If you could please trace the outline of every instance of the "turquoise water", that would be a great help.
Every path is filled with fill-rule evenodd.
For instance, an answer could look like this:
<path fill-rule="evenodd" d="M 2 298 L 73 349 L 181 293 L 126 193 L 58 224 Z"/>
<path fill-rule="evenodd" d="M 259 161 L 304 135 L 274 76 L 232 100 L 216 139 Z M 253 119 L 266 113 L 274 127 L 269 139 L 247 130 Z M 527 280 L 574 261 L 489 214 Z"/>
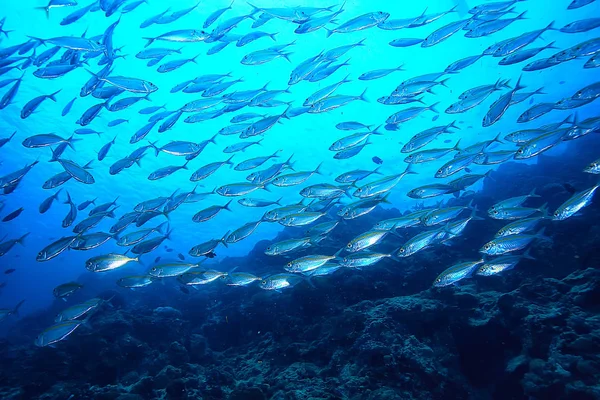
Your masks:
<path fill-rule="evenodd" d="M 352 82 L 342 85 L 337 94 L 359 95 L 366 89 L 367 102 L 356 101 L 328 113 L 306 114 L 283 120 L 264 134 L 262 143 L 234 156 L 234 163 L 280 150 L 278 162 L 293 156 L 295 171 L 312 170 L 322 161 L 322 176 L 314 176 L 304 185 L 329 182 L 342 172 L 358 168 L 373 169 L 375 155 L 384 161 L 380 171 L 387 175 L 405 170 L 400 142 L 405 143 L 414 134 L 432 126 L 448 124 L 456 120 L 460 130 L 439 137 L 428 148 L 451 146 L 460 138 L 463 147 L 525 127 L 537 126 L 565 119 L 573 110 L 555 110 L 528 124 L 516 124 L 517 117 L 529 107 L 529 100 L 513 107 L 494 126 L 482 129 L 481 122 L 491 103 L 498 97 L 495 93 L 481 105 L 463 114 L 449 115 L 443 112 L 465 89 L 495 82 L 498 78 L 509 79 L 513 88 L 520 75 L 528 92 L 541 88 L 547 94 L 533 96 L 534 103 L 560 100 L 597 79 L 596 69 L 582 69 L 583 58 L 537 72 L 521 72 L 525 63 L 499 67 L 497 58 L 486 56 L 459 73 L 448 75 L 447 87 L 438 86 L 422 100 L 428 105 L 438 102 L 439 120 L 431 121 L 438 114 L 428 111 L 394 131 L 371 137 L 371 142 L 359 155 L 347 160 L 335 160 L 328 146 L 351 132 L 336 130 L 337 122 L 357 121 L 377 127 L 391 114 L 407 106 L 384 106 L 375 100 L 388 94 L 401 82 L 418 75 L 442 71 L 453 61 L 480 53 L 494 43 L 555 22 L 556 27 L 600 13 L 598 1 L 578 10 L 565 11 L 569 1 L 529 1 L 515 3 L 516 13 L 527 9 L 527 17 L 490 36 L 470 40 L 459 33 L 433 47 L 394 48 L 387 44 L 394 39 L 410 37 L 422 38 L 443 25 L 469 16 L 461 3 L 461 12 L 451 13 L 430 24 L 418 28 L 389 31 L 374 28 L 328 37 L 323 29 L 306 35 L 294 34 L 295 24 L 274 18 L 258 29 L 277 34 L 275 43 L 266 37 L 240 48 L 232 44 L 213 56 L 205 53 L 214 44 L 157 42 L 150 47 L 181 48 L 181 55 L 171 55 L 162 61 L 198 56 L 195 63 L 189 63 L 173 72 L 159 73 L 152 67 L 134 56 L 147 42 L 143 39 L 178 29 L 197 29 L 212 11 L 229 5 L 228 1 L 203 2 L 194 10 L 176 22 L 139 29 L 140 22 L 167 9 L 167 4 L 153 0 L 122 16 L 112 40 L 125 57 L 114 60 L 113 74 L 146 79 L 160 88 L 149 99 L 121 112 L 102 111 L 89 127 L 103 134 L 76 137 L 75 150 L 67 149 L 63 156 L 82 165 L 92 160 L 93 186 L 70 180 L 48 212 L 40 216 L 37 205 L 55 191 L 41 189 L 43 181 L 63 170 L 58 163 L 49 163 L 50 148 L 28 149 L 20 143 L 31 135 L 53 132 L 67 138 L 79 127 L 75 122 L 87 108 L 99 101 L 89 96 L 81 99 L 78 92 L 91 75 L 85 69 L 99 72 L 98 58 L 58 79 L 38 79 L 32 74 L 36 67 L 25 68 L 22 84 L 13 102 L 0 112 L 0 131 L 3 138 L 16 131 L 15 137 L 0 150 L 0 176 L 40 159 L 12 195 L 3 196 L 4 214 L 24 206 L 21 216 L 0 226 L 1 233 L 12 238 L 30 232 L 24 246 L 16 246 L 0 260 L 4 269 L 15 268 L 16 272 L 3 278 L 8 283 L 1 293 L 1 303 L 9 306 L 21 299 L 28 299 L 22 310 L 25 314 L 45 307 L 52 299 L 53 287 L 86 274 L 85 261 L 89 257 L 124 250 L 111 241 L 97 249 L 85 252 L 67 251 L 45 264 L 35 261 L 38 250 L 71 231 L 60 227 L 69 206 L 62 205 L 67 190 L 76 204 L 96 198 L 98 205 L 118 198 L 117 216 L 126 213 L 141 201 L 195 188 L 189 177 L 199 166 L 229 158 L 221 150 L 240 140 L 235 136 L 220 136 L 184 169 L 156 182 L 146 179 L 153 170 L 170 165 L 183 165 L 183 158 L 162 153 L 157 157 L 149 150 L 141 162 L 117 175 L 109 175 L 109 166 L 147 142 L 129 145 L 130 136 L 146 123 L 148 116 L 137 113 L 140 108 L 164 104 L 167 110 L 176 110 L 201 94 L 169 93 L 174 85 L 200 75 L 231 72 L 231 79 L 244 79 L 228 91 L 258 89 L 269 81 L 269 89 L 285 89 L 293 67 L 324 50 L 365 39 L 365 46 L 352 49 L 338 60 L 349 62 L 325 81 L 296 83 L 278 98 L 297 107 L 312 93 L 347 76 Z M 97 278 L 110 283 L 122 276 L 144 273 L 157 255 L 167 258 L 180 253 L 186 255 L 191 247 L 261 218 L 266 209 L 243 207 L 233 200 L 231 212 L 223 211 L 212 220 L 197 225 L 190 218 L 203 207 L 225 204 L 229 199 L 215 194 L 200 203 L 184 204 L 170 215 L 171 240 L 164 243 L 174 251 L 166 254 L 163 246 L 142 258 L 145 265 L 134 264 Z M 58 24 L 75 7 L 51 8 L 48 19 L 43 11 L 34 9 L 42 3 L 27 0 L 3 4 L 4 29 L 14 31 L 0 41 L 2 48 L 26 41 L 28 35 L 46 39 L 58 36 L 100 36 L 108 26 L 119 18 L 119 12 L 106 19 L 102 12 L 89 13 L 76 23 L 64 27 Z M 347 1 L 338 22 L 378 9 L 392 14 L 390 19 L 417 17 L 427 8 L 427 13 L 442 12 L 455 6 L 453 1 L 395 2 L 377 1 Z M 228 113 L 210 121 L 187 125 L 182 118 L 168 131 L 159 135 L 155 127 L 145 139 L 162 145 L 175 140 L 203 141 L 215 135 L 236 114 Z M 424 184 L 444 182 L 456 178 L 436 179 L 432 177 L 443 161 L 416 165 L 417 175 L 408 175 L 390 193 L 388 206 L 406 210 L 421 202 L 406 197 L 408 190 Z M 238 243 L 216 249 L 218 257 L 205 263 L 218 269 L 219 258 L 246 255 L 260 240 L 272 240 L 283 228 L 277 223 L 262 223 L 253 235 Z M 252 51 L 292 42 L 290 61 L 280 58 L 263 65 L 251 66 L 240 64 L 242 57 Z M 593 31 L 571 34 L 547 31 L 531 47 L 552 43 L 561 50 L 598 35 Z M 243 182 L 248 174 L 224 167 L 201 183 L 200 191 L 209 191 L 226 183 Z M 247 196 L 275 200 L 282 198 L 282 205 L 301 201 L 300 186 L 259 191 Z M 22 121 L 20 109 L 32 98 L 59 90 L 56 103 L 46 99 L 34 114 Z M 376 69 L 402 66 L 403 70 L 374 81 L 357 81 L 359 74 Z M 262 7 L 324 6 L 320 1 L 281 1 L 256 4 Z M 252 8 L 242 1 L 237 1 L 211 28 L 229 17 L 250 13 Z M 285 108 L 246 108 L 236 113 L 257 112 L 272 115 L 284 112 Z M 96 158 L 101 147 L 116 136 L 116 143 L 101 163 Z M 592 103 L 577 110 L 579 120 L 593 115 L 598 105 Z M 253 20 L 244 20 L 231 32 L 234 36 L 248 33 Z M 195 1 L 179 1 L 170 5 L 172 12 L 195 5 Z M 78 97 L 68 115 L 61 117 L 62 108 L 74 97 Z M 104 220 L 95 230 L 107 231 L 114 221 Z M 108 122 L 120 117 L 129 122 L 110 128 Z M 496 167 L 472 166 L 473 173 L 483 173 Z M 18 78 L 22 72 L 13 69 L 1 78 Z M 155 226 L 165 219 L 160 216 L 143 227 Z M 555 50 L 546 50 L 535 58 L 552 55 Z M 425 205 L 434 205 L 440 198 L 426 200 Z M 78 223 L 88 211 L 79 212 Z M 36 54 L 50 47 L 39 46 Z M 560 155 L 561 146 L 551 151 Z"/>

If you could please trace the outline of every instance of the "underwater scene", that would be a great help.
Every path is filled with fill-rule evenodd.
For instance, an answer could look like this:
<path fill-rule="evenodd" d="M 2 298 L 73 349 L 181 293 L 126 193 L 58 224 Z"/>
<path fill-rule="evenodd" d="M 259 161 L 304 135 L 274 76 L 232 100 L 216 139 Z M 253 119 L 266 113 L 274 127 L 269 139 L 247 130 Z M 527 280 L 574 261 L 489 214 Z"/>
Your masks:
<path fill-rule="evenodd" d="M 600 6 L 599 0 L 430 0 L 415 2 L 380 0 L 176 0 L 3 0 L 0 12 L 0 399 L 89 400 L 200 399 L 208 400 L 549 399 L 600 400 L 600 200 L 594 198 L 600 186 Z"/>

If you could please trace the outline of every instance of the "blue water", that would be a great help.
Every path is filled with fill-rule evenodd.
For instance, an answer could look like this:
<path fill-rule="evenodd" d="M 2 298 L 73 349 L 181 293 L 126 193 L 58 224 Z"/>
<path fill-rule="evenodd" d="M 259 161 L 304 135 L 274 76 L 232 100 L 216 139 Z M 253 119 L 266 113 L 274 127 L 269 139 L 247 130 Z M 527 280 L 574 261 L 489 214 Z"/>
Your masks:
<path fill-rule="evenodd" d="M 529 61 L 509 66 L 498 65 L 499 58 L 485 56 L 459 73 L 446 75 L 446 87 L 438 85 L 422 99 L 427 106 L 438 102 L 439 115 L 429 110 L 392 132 L 382 128 L 383 136 L 371 136 L 370 143 L 356 157 L 337 161 L 328 147 L 335 141 L 353 132 L 335 129 L 338 122 L 356 121 L 375 126 L 382 125 L 388 116 L 404 108 L 422 105 L 381 105 L 376 99 L 390 94 L 399 83 L 416 76 L 443 71 L 451 62 L 480 53 L 492 44 L 548 25 L 552 20 L 557 29 L 573 21 L 600 15 L 599 1 L 576 10 L 566 10 L 569 0 L 516 2 L 513 17 L 526 10 L 526 17 L 487 37 L 466 39 L 461 31 L 436 46 L 395 48 L 387 43 L 398 38 L 422 38 L 450 22 L 473 16 L 465 12 L 477 3 L 459 4 L 459 10 L 422 27 L 392 31 L 373 28 L 328 36 L 323 29 L 304 35 L 294 34 L 295 23 L 274 18 L 257 30 L 277 34 L 275 43 L 267 36 L 240 48 L 233 43 L 215 55 L 205 55 L 214 44 L 154 42 L 151 47 L 181 48 L 181 53 L 168 56 L 152 68 L 135 56 L 147 44 L 145 38 L 180 29 L 199 29 L 209 13 L 229 5 L 229 0 L 204 2 L 176 22 L 139 29 L 141 22 L 170 8 L 172 12 L 195 5 L 195 1 L 183 0 L 170 4 L 153 0 L 122 16 L 118 12 L 107 18 L 102 11 L 87 14 L 76 23 L 62 27 L 59 22 L 77 7 L 51 8 L 47 17 L 39 1 L 27 0 L 3 3 L 0 17 L 7 17 L 3 29 L 13 31 L 6 37 L 0 33 L 0 49 L 27 41 L 29 36 L 46 39 L 61 36 L 100 36 L 109 25 L 121 18 L 112 38 L 123 57 L 114 60 L 112 75 L 132 76 L 154 83 L 160 89 L 130 108 L 115 113 L 104 109 L 87 128 L 101 131 L 101 135 L 76 136 L 75 149 L 66 149 L 64 157 L 82 165 L 93 159 L 90 170 L 96 182 L 89 186 L 70 179 L 62 188 L 59 200 L 43 215 L 38 212 L 39 203 L 56 191 L 41 189 L 44 181 L 63 170 L 57 162 L 50 162 L 51 148 L 29 149 L 21 144 L 26 137 L 51 132 L 66 138 L 81 126 L 75 124 L 85 110 L 101 101 L 78 93 L 92 72 L 99 72 L 98 58 L 58 79 L 40 79 L 34 76 L 35 66 L 7 72 L 0 79 L 24 77 L 12 104 L 0 111 L 0 137 L 16 136 L 0 150 L 0 177 L 39 159 L 13 193 L 2 197 L 2 217 L 21 206 L 25 209 L 18 218 L 0 224 L 0 237 L 16 238 L 30 232 L 25 241 L 0 258 L 1 270 L 16 269 L 1 279 L 7 285 L 0 290 L 0 306 L 9 308 L 26 298 L 19 315 L 38 314 L 57 301 L 52 294 L 53 287 L 69 281 L 85 281 L 84 293 L 90 298 L 107 289 L 125 291 L 113 283 L 123 276 L 143 274 L 153 265 L 156 257 L 171 261 L 180 252 L 190 261 L 189 248 L 210 239 L 218 238 L 248 222 L 259 220 L 267 209 L 242 207 L 234 196 L 230 212 L 224 209 L 213 220 L 193 224 L 191 216 L 207 206 L 224 204 L 230 199 L 213 193 L 200 203 L 183 204 L 168 217 L 172 236 L 156 250 L 118 270 L 96 275 L 84 268 L 87 258 L 125 250 L 112 240 L 97 249 L 86 251 L 67 251 L 47 262 L 36 262 L 36 253 L 56 239 L 71 234 L 72 227 L 64 229 L 60 225 L 69 208 L 64 203 L 67 190 L 76 205 L 96 198 L 97 205 L 118 199 L 117 218 L 144 200 L 193 190 L 195 183 L 188 180 L 193 171 L 206 164 L 230 157 L 221 150 L 241 140 L 236 136 L 216 136 L 216 144 L 211 144 L 183 170 L 161 180 L 148 181 L 148 174 L 167 165 L 183 165 L 184 158 L 162 153 L 156 157 L 150 148 L 140 163 L 116 175 L 109 175 L 109 166 L 150 141 L 163 145 L 176 140 L 199 142 L 213 137 L 234 115 L 248 112 L 275 115 L 285 112 L 285 106 L 274 108 L 247 108 L 200 123 L 186 124 L 183 115 L 173 128 L 162 134 L 157 132 L 160 121 L 144 140 L 132 145 L 129 139 L 148 119 L 137 111 L 153 104 L 174 111 L 202 95 L 169 92 L 175 85 L 203 74 L 230 73 L 232 79 L 243 79 L 226 92 L 257 89 L 269 82 L 269 89 L 287 89 L 291 71 L 303 61 L 321 52 L 365 39 L 365 46 L 355 47 L 337 60 L 348 63 L 327 79 L 314 83 L 302 81 L 276 98 L 298 107 L 312 92 L 348 77 L 352 81 L 341 86 L 335 94 L 359 95 L 366 89 L 366 101 L 355 101 L 330 112 L 283 119 L 263 135 L 248 140 L 263 139 L 260 145 L 234 155 L 234 163 L 279 151 L 279 158 L 268 161 L 259 170 L 293 156 L 295 171 L 310 171 L 322 162 L 322 176 L 314 175 L 303 185 L 286 188 L 269 187 L 270 192 L 260 190 L 244 197 L 278 200 L 285 206 L 301 201 L 300 189 L 316 183 L 333 183 L 336 176 L 352 169 L 375 169 L 374 156 L 383 160 L 380 171 L 384 176 L 402 172 L 406 168 L 400 148 L 418 131 L 456 121 L 459 130 L 441 136 L 424 149 L 450 147 L 460 138 L 463 147 L 521 129 L 537 127 L 565 119 L 576 111 L 578 121 L 597 115 L 598 104 L 593 102 L 575 110 L 555 110 L 529 123 L 517 124 L 517 117 L 534 104 L 560 101 L 597 80 L 598 70 L 581 68 L 589 56 L 570 61 L 540 71 L 522 72 L 523 65 L 598 36 L 598 29 L 572 34 L 549 30 L 527 48 L 553 43 L 557 49 L 545 50 Z M 480 123 L 491 105 L 504 91 L 495 92 L 480 105 L 462 114 L 449 115 L 443 111 L 468 89 L 507 78 L 513 88 L 520 76 L 526 92 L 543 88 L 543 93 L 509 108 L 498 123 L 484 129 Z M 408 175 L 392 190 L 383 209 L 410 210 L 418 204 L 434 207 L 438 201 L 452 199 L 452 194 L 421 201 L 406 197 L 407 191 L 425 184 L 449 182 L 462 174 L 442 179 L 433 178 L 437 169 L 452 157 L 448 155 L 438 161 L 415 165 L 416 175 Z M 355 16 L 379 10 L 390 13 L 390 19 L 417 17 L 427 8 L 427 13 L 447 11 L 456 5 L 454 1 L 402 2 L 349 0 L 337 20 L 340 24 Z M 217 257 L 206 261 L 204 266 L 220 270 L 219 262 L 228 257 L 246 257 L 260 241 L 271 241 L 284 229 L 280 224 L 263 222 L 251 236 L 237 243 L 216 248 Z M 291 42 L 289 61 L 281 57 L 262 65 L 244 65 L 239 62 L 249 52 Z M 243 182 L 250 171 L 238 172 L 226 165 L 200 183 L 199 193 L 230 183 Z M 46 99 L 32 116 L 21 120 L 20 111 L 31 98 L 60 90 L 56 103 Z M 260 7 L 323 7 L 323 1 L 286 1 L 256 3 Z M 364 72 L 401 65 L 403 69 L 376 80 L 364 81 L 356 79 Z M 251 7 L 242 1 L 237 1 L 208 31 L 230 17 L 251 13 Z M 197 60 L 169 73 L 158 73 L 157 67 L 168 60 L 193 58 Z M 103 162 L 96 159 L 98 150 L 116 136 L 116 142 Z M 231 31 L 230 35 L 243 35 L 251 31 L 252 20 L 247 19 Z M 565 152 L 568 145 L 558 145 L 545 154 L 558 157 L 575 156 Z M 248 264 L 238 265 L 237 271 L 254 272 L 256 259 L 248 256 Z M 116 220 L 104 219 L 93 231 L 107 231 Z M 287 259 L 274 260 L 270 273 L 280 273 Z M 482 174 L 499 166 L 471 166 L 472 173 Z M 517 149 L 510 143 L 492 145 L 488 150 Z M 62 109 L 72 98 L 77 97 L 70 112 L 62 118 Z M 147 288 L 133 294 L 140 302 L 153 289 Z M 142 228 L 153 227 L 166 220 L 160 215 Z M 356 221 L 350 219 L 336 229 L 351 230 Z M 106 125 L 119 117 L 129 121 L 111 128 Z M 306 226 L 291 232 L 293 237 L 302 237 Z M 85 218 L 91 207 L 79 213 L 75 224 Z M 537 157 L 519 163 L 523 166 L 537 163 Z M 482 180 L 468 190 L 481 190 Z M 51 46 L 36 47 L 37 55 Z M 13 84 L 0 89 L 2 96 Z M 136 95 L 126 92 L 119 97 Z M 166 299 L 164 305 L 175 306 Z"/>

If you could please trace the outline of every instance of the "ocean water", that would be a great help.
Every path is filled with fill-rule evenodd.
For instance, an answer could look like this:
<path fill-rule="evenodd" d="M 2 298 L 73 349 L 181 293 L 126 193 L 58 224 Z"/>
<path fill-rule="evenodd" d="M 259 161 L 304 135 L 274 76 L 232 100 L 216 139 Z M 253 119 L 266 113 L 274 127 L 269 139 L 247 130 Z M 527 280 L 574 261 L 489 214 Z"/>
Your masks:
<path fill-rule="evenodd" d="M 2 320 L 4 368 L 19 353 L 24 372 L 5 372 L 4 398 L 177 398 L 501 398 L 600 398 L 600 389 L 589 380 L 600 368 L 593 346 L 567 352 L 555 360 L 519 345 L 502 353 L 488 380 L 478 378 L 458 334 L 445 349 L 439 336 L 434 346 L 431 331 L 444 331 L 444 314 L 474 320 L 473 309 L 490 313 L 501 301 L 488 300 L 545 278 L 562 279 L 596 260 L 579 261 L 580 255 L 594 253 L 597 206 L 576 196 L 595 185 L 595 176 L 582 170 L 598 158 L 598 120 L 581 121 L 598 116 L 598 101 L 567 109 L 554 109 L 529 122 L 517 122 L 522 113 L 541 103 L 556 103 L 593 84 L 589 99 L 599 97 L 598 69 L 583 66 L 600 48 L 545 69 L 524 72 L 525 65 L 598 37 L 599 2 L 568 10 L 569 2 L 532 0 L 501 3 L 465 1 L 390 2 L 386 1 L 266 1 L 250 4 L 240 1 L 178 1 L 170 4 L 151 0 L 126 13 L 120 12 L 135 1 L 125 1 L 113 15 L 105 16 L 111 2 L 100 2 L 73 24 L 61 25 L 63 18 L 90 3 L 51 0 L 47 14 L 39 1 L 4 2 L 1 12 L 0 61 L 16 57 L 13 70 L 2 70 L 0 80 L 22 78 L 14 98 L 0 110 L 0 138 L 14 137 L 0 148 L 0 177 L 38 161 L 12 192 L 0 197 L 1 218 L 22 207 L 21 215 L 0 225 L 1 242 L 29 235 L 0 258 L 2 270 L 0 304 L 9 314 Z M 128 250 L 111 239 L 98 248 L 85 251 L 67 250 L 48 261 L 36 261 L 39 251 L 62 237 L 73 235 L 72 228 L 86 217 L 94 205 L 80 211 L 71 227 L 60 225 L 68 212 L 67 193 L 76 205 L 94 199 L 96 206 L 114 201 L 114 215 L 83 234 L 108 231 L 120 217 L 145 200 L 193 191 L 209 193 L 202 201 L 185 203 L 167 215 L 159 215 L 138 229 L 133 224 L 116 236 L 168 222 L 171 233 L 156 249 L 117 269 L 98 273 L 86 270 L 86 260 Z M 344 267 L 325 277 L 296 274 L 282 290 L 263 290 L 271 276 L 286 272 L 283 266 L 305 255 L 332 255 L 378 222 L 421 208 L 437 209 L 460 205 L 465 209 L 451 221 L 467 217 L 473 204 L 483 221 L 471 221 L 465 233 L 449 241 L 440 240 L 408 258 L 397 251 L 426 226 L 394 230 L 368 250 L 386 254 L 381 262 L 361 269 Z M 420 150 L 468 146 L 498 137 L 502 141 L 474 151 L 483 157 L 499 150 L 518 151 L 519 145 L 502 138 L 520 129 L 535 129 L 563 121 L 564 133 L 586 131 L 574 141 L 557 139 L 542 155 L 490 165 L 470 164 L 458 173 L 436 179 L 436 170 L 453 159 L 452 152 L 427 163 L 412 164 L 412 172 L 380 195 L 375 210 L 355 219 L 339 217 L 339 208 L 360 200 L 353 191 L 383 177 L 402 173 L 409 166 L 401 149 L 415 134 L 436 126 L 456 125 Z M 566 221 L 545 219 L 538 224 L 547 228 L 516 252 L 529 248 L 535 260 L 523 259 L 530 273 L 510 269 L 487 280 L 470 270 L 446 288 L 432 279 L 459 262 L 480 260 L 482 247 L 504 223 L 488 214 L 490 205 L 535 190 L 540 196 L 515 205 L 542 209 L 530 214 L 540 216 L 547 202 L 550 215 L 571 197 L 582 209 Z M 92 44 L 106 49 L 106 29 L 117 22 L 111 40 L 116 51 L 104 87 L 111 87 L 111 77 L 121 76 L 149 81 L 159 89 L 129 108 L 113 112 L 104 107 L 88 126 L 77 124 L 85 111 L 104 100 L 79 94 L 86 82 L 105 67 L 98 62 L 107 56 L 100 51 L 93 57 L 85 48 L 73 57 L 85 62 L 56 79 L 41 79 L 35 73 L 82 41 L 52 38 L 86 36 Z M 278 91 L 275 107 L 245 107 L 199 123 L 186 123 L 187 112 L 167 131 L 159 133 L 160 120 L 143 139 L 133 144 L 129 140 L 151 117 L 138 111 L 154 105 L 176 113 L 186 104 L 205 96 L 170 89 L 183 82 L 211 74 L 229 74 L 222 82 L 240 80 L 215 98 L 265 87 Z M 300 190 L 314 184 L 333 184 L 344 171 L 376 169 L 380 172 L 348 186 L 315 223 L 292 227 L 263 220 L 254 232 L 239 242 L 216 246 L 214 258 L 191 257 L 190 248 L 262 219 L 266 211 L 280 206 L 246 207 L 237 202 L 242 198 L 278 201 L 281 206 L 312 202 Z M 409 79 L 442 71 L 457 60 L 480 54 L 494 44 L 550 25 L 554 27 L 522 46 L 526 49 L 553 45 L 524 62 L 500 66 L 501 57 L 485 55 L 461 71 L 415 81 L 431 85 L 431 91 L 410 84 L 405 99 L 420 98 L 420 102 L 388 106 L 378 101 Z M 393 39 L 424 38 L 452 22 L 492 18 L 493 13 L 470 11 L 474 8 L 510 11 L 500 19 L 524 17 L 482 37 L 468 38 L 463 29 L 432 46 L 391 47 Z M 291 158 L 294 167 L 279 174 L 320 169 L 301 184 L 282 188 L 270 183 L 248 195 L 229 197 L 212 191 Z M 155 279 L 149 286 L 131 290 L 115 284 L 123 277 L 145 275 L 151 268 L 174 262 L 203 263 L 194 270 L 220 270 L 224 275 L 207 285 L 181 285 L 176 278 Z M 85 184 L 74 178 L 54 189 L 42 189 L 43 182 L 64 170 L 59 162 L 50 162 L 54 146 L 24 146 L 24 139 L 50 133 L 75 140 L 61 157 L 82 166 L 89 162 L 94 184 Z M 113 176 L 108 168 L 149 142 L 161 147 L 175 141 L 200 142 L 215 138 L 185 168 L 159 180 L 148 180 L 150 173 L 168 166 L 183 166 L 186 158 L 148 149 L 138 163 Z M 57 312 L 96 297 L 110 300 L 91 314 L 89 323 L 48 347 L 34 346 L 34 339 L 52 325 Z M 359 43 L 329 65 L 342 65 L 326 79 L 289 84 L 291 74 L 304 61 L 337 47 Z M 410 296 L 418 296 L 428 321 L 407 322 L 421 327 L 396 331 L 399 339 L 376 338 L 386 327 L 385 317 Z M 306 230 L 320 222 L 341 220 L 334 230 L 308 248 L 283 256 L 265 256 L 265 248 L 280 240 L 306 237 Z M 358 131 L 336 129 L 337 124 L 353 120 L 382 134 L 369 136 L 363 150 L 349 159 L 335 159 L 331 144 Z M 327 112 L 290 115 L 315 91 L 347 79 L 333 94 L 358 97 Z M 282 117 L 270 129 L 247 139 L 219 133 L 243 112 Z M 463 175 L 490 173 L 465 190 L 420 200 L 406 196 L 412 189 L 429 184 L 445 184 Z M 500 80 L 509 83 L 466 112 L 451 114 L 445 111 L 464 91 Z M 448 12 L 428 24 L 394 30 L 381 29 L 364 16 L 348 30 L 344 22 L 374 12 L 390 13 L 386 22 Z M 204 165 L 229 159 L 225 146 L 260 139 L 260 144 L 234 154 L 232 161 L 202 181 L 191 182 L 190 175 Z M 492 126 L 481 125 L 499 97 L 539 91 L 507 109 Z M 57 357 L 65 373 L 49 375 L 37 388 L 24 388 L 28 370 L 40 374 L 53 368 L 42 357 Z M 194 42 L 146 41 L 168 32 L 193 29 L 211 40 Z M 303 20 L 311 22 L 340 10 L 344 10 L 322 29 L 304 35 L 293 32 Z M 249 53 L 289 43 L 287 48 L 270 52 L 272 60 L 258 66 L 240 62 Z M 135 54 L 153 48 L 179 49 L 152 66 Z M 433 107 L 400 124 L 385 123 L 390 115 L 412 107 Z M 198 5 L 176 21 L 140 27 L 147 19 Z M 231 200 L 230 207 L 204 223 L 193 223 L 193 215 L 207 207 L 224 205 Z M 478 333 L 517 336 L 516 318 Z M 55 286 L 76 281 L 84 287 L 62 301 L 53 294 Z M 244 160 L 274 154 L 278 156 L 247 172 L 232 168 Z M 29 100 L 58 91 L 54 101 L 46 98 L 28 118 L 20 116 Z M 243 287 L 227 286 L 234 273 L 256 274 L 258 281 Z M 75 370 L 91 357 L 101 366 L 89 380 Z M 239 47 L 235 42 L 244 35 L 259 31 L 273 34 Z M 159 66 L 174 60 L 195 59 L 172 72 L 160 73 Z M 235 16 L 249 15 L 221 38 L 215 33 Z M 56 44 L 62 48 L 40 65 L 26 65 Z M 574 34 L 558 30 L 568 24 L 586 19 L 589 26 Z M 403 67 L 372 81 L 358 78 L 363 73 Z M 372 360 L 334 369 L 335 358 L 353 358 Z M 382 326 L 356 339 L 351 332 L 364 329 L 365 319 Z M 122 343 L 128 335 L 146 350 L 143 357 Z M 60 189 L 48 212 L 40 214 L 39 204 Z M 316 345 L 314 336 L 329 337 L 331 354 Z M 227 9 L 208 29 L 202 26 L 211 13 Z M 123 98 L 148 94 L 127 91 L 107 101 L 108 106 Z M 408 373 L 401 366 L 410 353 L 419 355 Z M 119 368 L 107 361 L 136 356 L 137 366 L 123 361 Z M 114 138 L 114 143 L 102 161 L 97 160 L 100 149 Z M 269 13 L 278 15 L 256 29 L 251 25 Z M 106 353 L 110 342 L 120 343 L 119 356 Z M 167 364 L 179 369 L 161 385 Z M 155 387 L 141 390 L 143 376 L 152 377 Z M 216 54 L 206 53 L 224 40 L 232 42 Z M 555 298 L 554 310 L 570 306 L 567 300 Z M 552 259 L 564 261 L 560 270 L 547 268 Z M 161 345 L 140 329 L 155 329 Z M 316 333 L 324 326 L 339 326 L 327 335 Z M 84 127 L 101 133 L 84 135 L 74 132 Z M 446 236 L 445 222 L 431 226 Z M 16 84 L 12 82 L 0 89 L 2 97 Z M 74 98 L 71 110 L 62 117 L 63 108 Z M 410 390 L 407 375 L 420 383 Z M 595 330 L 574 328 L 573 336 Z M 109 123 L 119 118 L 127 121 L 112 128 Z M 24 44 L 6 57 L 5 49 Z M 454 305 L 452 312 L 432 304 Z M 23 299 L 17 315 L 9 312 Z M 217 110 L 228 104 L 223 101 L 208 110 Z M 577 242 L 573 230 L 587 239 Z M 210 367 L 216 361 L 228 371 Z M 334 263 L 351 253 L 343 250 Z M 314 361 L 319 351 L 326 360 Z M 544 127 L 539 134 L 557 131 Z M 446 372 L 432 373 L 440 365 Z M 208 370 L 219 370 L 216 379 Z"/>

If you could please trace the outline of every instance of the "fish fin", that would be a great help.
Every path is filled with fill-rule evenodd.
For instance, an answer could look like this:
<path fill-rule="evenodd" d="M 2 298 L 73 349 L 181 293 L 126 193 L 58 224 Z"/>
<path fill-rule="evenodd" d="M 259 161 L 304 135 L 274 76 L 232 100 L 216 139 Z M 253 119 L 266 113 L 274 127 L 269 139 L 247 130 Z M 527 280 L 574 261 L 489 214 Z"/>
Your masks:
<path fill-rule="evenodd" d="M 22 244 L 20 245 L 24 245 L 24 239 L 31 233 L 29 232 L 28 232 L 22 236 L 18 239 L 17 238 L 17 243 Z"/>
<path fill-rule="evenodd" d="M 359 97 L 359 100 L 364 101 L 368 103 L 370 102 L 365 96 L 367 89 L 366 87 Z"/>
<path fill-rule="evenodd" d="M 11 313 L 18 316 L 19 314 L 19 309 L 23 304 L 25 301 L 25 299 L 23 299 L 17 304 Z"/>
<path fill-rule="evenodd" d="M 428 109 L 437 114 L 439 114 L 439 113 L 435 107 L 440 103 L 438 102 L 437 102 L 433 104 L 428 107 Z"/>
<path fill-rule="evenodd" d="M 311 277 L 309 276 L 304 278 L 305 281 L 311 288 L 316 289 L 316 287 L 312 281 Z"/>
<path fill-rule="evenodd" d="M 72 134 L 67 140 L 66 142 L 68 146 L 75 150 L 73 144 L 74 142 L 79 141 L 82 139 L 74 138 L 75 134 Z"/>
<path fill-rule="evenodd" d="M 528 193 L 528 197 L 541 197 L 541 196 L 536 194 L 536 188 L 533 188 L 529 194 Z"/>
<path fill-rule="evenodd" d="M 530 255 L 530 248 L 528 248 L 522 256 L 522 258 L 524 258 L 532 260 L 537 260 L 536 258 Z"/>
<path fill-rule="evenodd" d="M 548 236 L 544 235 L 545 229 L 545 227 L 542 227 L 534 236 L 538 239 L 550 242 L 551 243 L 553 243 L 553 240 Z"/>
<path fill-rule="evenodd" d="M 156 38 L 143 37 L 147 42 L 145 46 L 143 47 L 145 48 L 152 44 L 156 39 Z"/>
<path fill-rule="evenodd" d="M 63 89 L 60 89 L 55 92 L 49 95 L 48 94 L 48 98 L 49 98 L 55 102 L 57 101 L 55 96 Z"/>

